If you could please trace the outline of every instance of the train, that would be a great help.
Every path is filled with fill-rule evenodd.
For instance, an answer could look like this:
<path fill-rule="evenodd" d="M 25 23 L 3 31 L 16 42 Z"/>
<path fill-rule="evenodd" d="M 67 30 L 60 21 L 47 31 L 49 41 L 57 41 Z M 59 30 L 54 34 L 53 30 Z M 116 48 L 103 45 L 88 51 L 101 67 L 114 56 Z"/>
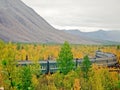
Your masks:
<path fill-rule="evenodd" d="M 95 57 L 94 58 L 90 58 L 90 62 L 93 64 L 96 64 L 100 66 L 102 65 L 103 66 L 113 66 L 117 64 L 118 63 L 117 60 L 116 55 L 111 53 L 107 53 L 99 51 L 96 51 Z M 50 73 L 54 73 L 58 71 L 59 70 L 57 61 L 53 60 L 41 60 L 36 63 L 40 64 L 41 69 L 40 67 L 40 69 L 42 73 L 43 74 Z M 31 65 L 35 63 L 31 60 L 19 60 L 18 62 L 17 60 L 17 64 L 21 66 Z M 74 65 L 75 69 L 76 68 L 80 66 L 82 64 L 83 60 L 84 59 L 77 59 L 79 58 L 73 60 L 74 62 L 75 67 Z"/>

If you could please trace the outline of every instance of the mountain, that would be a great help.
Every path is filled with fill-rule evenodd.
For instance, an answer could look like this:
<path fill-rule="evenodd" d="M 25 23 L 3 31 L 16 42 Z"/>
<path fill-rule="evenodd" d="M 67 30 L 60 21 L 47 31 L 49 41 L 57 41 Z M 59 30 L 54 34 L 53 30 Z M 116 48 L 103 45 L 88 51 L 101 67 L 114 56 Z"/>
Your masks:
<path fill-rule="evenodd" d="M 65 30 L 63 31 L 73 35 L 82 36 L 93 39 L 104 40 L 116 42 L 120 42 L 120 31 L 118 30 L 108 31 L 100 30 L 92 32 L 82 32 L 79 30 Z"/>
<path fill-rule="evenodd" d="M 91 40 L 87 38 L 69 34 L 63 31 L 57 30 L 48 23 L 32 9 L 26 5 L 20 0 L 0 0 L 0 39 L 1 39 L 8 42 L 8 41 L 17 42 L 34 43 L 32 42 L 43 43 L 64 43 L 62 42 L 67 41 L 74 44 L 99 44 L 102 43 L 97 41 Z"/>

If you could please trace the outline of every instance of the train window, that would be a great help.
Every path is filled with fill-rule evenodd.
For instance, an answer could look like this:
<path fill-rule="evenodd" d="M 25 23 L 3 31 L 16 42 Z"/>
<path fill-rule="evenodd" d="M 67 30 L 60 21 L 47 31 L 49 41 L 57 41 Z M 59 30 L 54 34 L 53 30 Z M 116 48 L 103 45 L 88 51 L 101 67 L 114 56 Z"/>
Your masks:
<path fill-rule="evenodd" d="M 53 68 L 55 69 L 58 68 L 56 63 L 51 63 L 50 65 L 50 69 L 54 69 Z"/>
<path fill-rule="evenodd" d="M 46 69 L 46 65 L 42 64 L 44 65 L 41 65 L 41 69 Z"/>
<path fill-rule="evenodd" d="M 50 64 L 50 68 L 56 68 L 57 67 L 55 63 L 54 64 Z"/>

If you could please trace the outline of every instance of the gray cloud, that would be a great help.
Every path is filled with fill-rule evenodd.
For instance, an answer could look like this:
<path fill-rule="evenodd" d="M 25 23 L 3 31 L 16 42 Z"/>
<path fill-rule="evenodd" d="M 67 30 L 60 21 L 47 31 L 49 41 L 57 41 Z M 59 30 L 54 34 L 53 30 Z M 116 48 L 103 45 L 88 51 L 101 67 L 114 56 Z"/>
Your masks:
<path fill-rule="evenodd" d="M 92 31 L 98 29 L 105 29 L 116 30 L 120 30 L 120 0 L 21 0 L 23 1 L 29 6 L 31 7 L 39 14 L 44 18 L 51 24 L 57 28 L 68 28 L 66 29 L 72 28 L 76 28 L 87 31 Z"/>

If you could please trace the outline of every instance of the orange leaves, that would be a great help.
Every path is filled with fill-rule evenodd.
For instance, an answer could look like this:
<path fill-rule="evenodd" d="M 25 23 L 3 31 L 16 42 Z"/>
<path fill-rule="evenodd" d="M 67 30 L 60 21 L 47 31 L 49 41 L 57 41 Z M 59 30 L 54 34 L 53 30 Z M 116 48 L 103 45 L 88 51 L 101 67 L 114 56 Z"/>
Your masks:
<path fill-rule="evenodd" d="M 74 90 L 80 90 L 81 86 L 80 88 L 80 80 L 79 79 L 75 79 L 74 82 Z"/>
<path fill-rule="evenodd" d="M 28 60 L 47 60 L 48 58 L 54 60 L 56 60 L 58 58 L 58 54 L 60 50 L 61 45 L 47 45 L 43 44 L 45 45 L 37 44 L 38 45 L 30 44 L 14 44 L 10 43 L 9 45 L 7 44 L 6 44 L 4 49 L 3 47 L 3 52 L 0 53 L 4 53 L 5 52 L 9 49 L 7 48 L 11 48 L 15 53 L 16 51 L 15 59 L 18 60 L 26 60 L 26 55 L 28 58 Z M 71 45 L 73 56 L 75 58 L 83 58 L 83 56 L 88 55 L 90 57 L 95 57 L 95 51 L 98 50 L 98 47 L 101 51 L 106 52 L 110 52 L 116 54 L 119 62 L 120 62 L 120 50 L 115 47 L 117 46 L 98 46 L 92 45 L 94 46 L 90 45 Z M 5 54 L 1 55 L 0 54 L 1 59 L 3 57 L 4 59 L 5 55 Z"/>
<path fill-rule="evenodd" d="M 60 49 L 60 47 L 56 45 L 51 46 L 47 45 L 46 46 L 44 45 L 45 46 L 39 45 L 35 45 L 37 46 L 31 45 L 22 45 L 22 48 L 19 50 L 16 49 L 17 53 L 16 56 L 16 60 L 26 60 L 26 56 L 28 56 L 28 59 L 31 60 L 47 60 L 49 58 L 56 59 L 58 57 L 58 53 Z"/>
<path fill-rule="evenodd" d="M 89 80 L 87 81 L 81 76 L 83 76 L 81 70 L 72 71 L 67 74 L 68 75 L 62 75 L 64 74 L 60 73 L 57 72 L 51 75 L 49 74 L 50 75 L 41 76 L 38 78 L 34 75 L 32 76 L 32 80 L 33 84 L 36 88 L 36 90 L 74 90 L 82 90 L 86 89 L 93 90 L 116 90 L 114 88 L 118 82 L 118 73 L 116 72 L 109 72 L 110 68 L 112 70 L 114 70 L 114 68 L 101 67 L 96 65 L 92 65 L 92 69 L 91 67 L 89 74 L 88 72 Z M 29 60 L 35 60 L 33 61 L 40 60 L 47 60 L 48 58 L 53 60 L 57 59 L 59 51 L 60 51 L 60 45 L 44 45 L 20 44 L 18 49 L 18 46 L 19 45 L 10 43 L 11 44 L 4 44 L 4 46 L 0 48 L 0 59 L 11 60 L 15 59 L 14 58 L 14 54 L 16 55 L 15 58 L 17 60 L 25 60 L 27 55 L 28 59 Z M 100 47 L 100 51 L 101 50 L 105 52 L 109 52 L 113 53 L 117 55 L 118 61 L 120 61 L 120 49 L 117 49 L 116 46 L 93 46 L 79 45 L 72 45 L 72 49 L 73 57 L 76 58 L 83 58 L 86 54 L 92 57 L 94 57 L 95 54 L 94 54 L 96 50 Z M 3 80 L 4 77 L 0 71 L 0 88 L 3 84 L 5 86 Z M 12 64 L 11 62 L 11 66 L 8 67 L 9 71 L 13 73 L 14 77 L 14 71 L 16 68 L 14 67 L 12 67 L 11 68 Z M 35 69 L 35 68 L 33 68 L 33 72 Z M 0 70 L 1 71 L 2 71 L 1 67 Z M 2 45 L 1 43 L 0 45 Z M 39 67 L 35 67 L 37 68 Z"/>
<path fill-rule="evenodd" d="M 104 90 L 108 89 L 115 90 L 112 88 L 115 88 L 116 84 L 118 81 L 118 73 L 116 72 L 111 72 L 108 70 L 114 70 L 114 68 L 100 67 L 96 65 L 92 65 L 91 71 L 90 74 L 90 81 L 92 86 L 92 90 Z"/>
<path fill-rule="evenodd" d="M 2 68 L 0 66 L 0 87 L 4 86 L 3 85 L 3 81 L 4 82 L 3 80 L 2 73 Z"/>
<path fill-rule="evenodd" d="M 39 83 L 37 77 L 34 75 L 32 75 L 32 81 L 34 86 L 35 86 L 36 88 Z"/>

